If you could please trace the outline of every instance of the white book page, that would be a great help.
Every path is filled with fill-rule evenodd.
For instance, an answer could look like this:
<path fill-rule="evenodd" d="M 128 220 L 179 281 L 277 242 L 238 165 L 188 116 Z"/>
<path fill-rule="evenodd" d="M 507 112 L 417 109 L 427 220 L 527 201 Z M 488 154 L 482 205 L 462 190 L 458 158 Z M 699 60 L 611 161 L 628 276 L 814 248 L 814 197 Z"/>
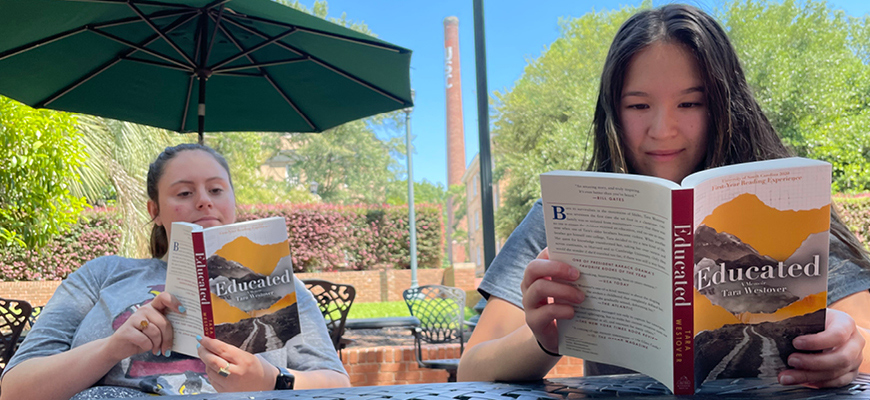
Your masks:
<path fill-rule="evenodd" d="M 671 190 L 679 187 L 674 183 L 656 178 L 613 174 L 592 176 L 587 173 L 555 171 L 541 175 L 545 222 L 547 231 L 550 258 L 568 263 L 582 272 L 576 284 L 586 295 L 586 300 L 575 308 L 575 317 L 569 321 L 559 321 L 559 353 L 587 360 L 612 364 L 636 370 L 666 383 L 673 382 L 673 361 L 671 247 Z"/>
<path fill-rule="evenodd" d="M 185 223 L 172 223 L 172 237 L 169 242 L 166 285 L 165 290 L 175 296 L 186 309 L 184 315 L 172 312 L 166 314 L 173 327 L 173 342 L 172 351 L 194 357 L 198 357 L 196 349 L 196 335 L 203 336 L 203 323 L 197 281 L 196 266 L 192 241 L 192 231 L 202 229 L 197 225 Z"/>

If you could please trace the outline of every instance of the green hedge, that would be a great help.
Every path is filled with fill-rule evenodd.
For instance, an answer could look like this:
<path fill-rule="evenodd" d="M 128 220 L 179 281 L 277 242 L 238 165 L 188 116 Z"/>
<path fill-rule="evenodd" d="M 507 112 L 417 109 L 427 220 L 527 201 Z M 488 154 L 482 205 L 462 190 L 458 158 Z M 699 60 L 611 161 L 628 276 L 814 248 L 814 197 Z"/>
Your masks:
<path fill-rule="evenodd" d="M 287 223 L 295 272 L 304 272 L 385 268 L 405 269 L 410 267 L 408 216 L 407 207 L 393 206 L 338 206 L 322 205 L 266 205 L 239 207 L 238 221 L 282 215 Z M 55 239 L 39 253 L 16 247 L 0 248 L 0 281 L 56 280 L 64 278 L 87 261 L 103 255 L 116 254 L 119 250 L 121 235 L 119 227 L 122 222 L 114 209 L 98 209 L 82 213 L 78 224 L 68 233 Z M 417 259 L 419 268 L 439 268 L 442 262 L 444 241 L 441 205 L 416 205 Z"/>
<path fill-rule="evenodd" d="M 272 216 L 283 216 L 287 222 L 295 271 L 300 272 L 343 270 L 363 270 L 377 268 L 409 268 L 410 263 L 407 208 L 395 206 L 274 205 L 240 207 L 238 217 L 239 221 Z M 55 239 L 41 253 L 14 247 L 0 248 L 0 280 L 7 281 L 55 280 L 64 278 L 86 261 L 104 255 L 117 254 L 120 244 L 120 217 L 113 209 L 98 209 L 82 213 L 78 224 L 69 232 Z M 418 266 L 422 268 L 438 268 L 443 256 L 444 237 L 440 205 L 418 205 L 416 209 Z M 834 200 L 844 221 L 864 244 L 870 244 L 870 193 L 859 195 L 835 195 Z"/>

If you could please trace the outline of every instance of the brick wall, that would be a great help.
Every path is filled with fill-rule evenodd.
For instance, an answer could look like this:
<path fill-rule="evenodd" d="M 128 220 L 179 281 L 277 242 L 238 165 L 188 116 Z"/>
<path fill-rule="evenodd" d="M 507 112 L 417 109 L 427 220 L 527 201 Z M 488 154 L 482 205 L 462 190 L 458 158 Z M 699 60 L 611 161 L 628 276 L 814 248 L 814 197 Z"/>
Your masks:
<path fill-rule="evenodd" d="M 379 271 L 357 271 L 313 273 L 303 273 L 295 274 L 301 279 L 317 278 L 339 283 L 353 284 L 357 292 L 355 302 L 402 301 L 402 291 L 410 287 L 411 277 L 411 270 L 381 270 Z M 61 281 L 35 281 L 33 282 L 0 282 L 0 297 L 26 300 L 34 306 L 45 305 Z M 418 269 L 418 281 L 419 285 L 434 284 L 444 284 L 457 287 L 467 292 L 475 290 L 474 273 L 474 268 L 449 268 L 447 269 Z"/>
<path fill-rule="evenodd" d="M 45 305 L 62 281 L 35 281 L 33 282 L 0 282 L 0 297 L 11 299 L 27 300 L 33 306 L 40 306 Z"/>
<path fill-rule="evenodd" d="M 448 373 L 443 370 L 421 368 L 417 365 L 413 351 L 413 346 L 394 346 L 390 347 L 350 348 L 343 350 L 343 363 L 349 375 L 352 386 L 371 386 L 447 382 Z M 547 379 L 582 376 L 583 371 L 582 360 L 568 357 L 563 357 L 545 378 Z M 455 344 L 448 345 L 424 345 L 424 359 L 447 358 L 459 358 L 459 345 Z"/>

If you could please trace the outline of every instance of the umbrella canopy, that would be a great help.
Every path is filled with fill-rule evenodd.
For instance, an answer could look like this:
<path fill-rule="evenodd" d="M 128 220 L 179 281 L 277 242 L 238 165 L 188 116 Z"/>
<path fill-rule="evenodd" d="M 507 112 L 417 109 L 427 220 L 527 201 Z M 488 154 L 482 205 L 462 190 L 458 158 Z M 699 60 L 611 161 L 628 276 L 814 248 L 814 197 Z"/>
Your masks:
<path fill-rule="evenodd" d="M 234 131 L 318 132 L 358 118 L 412 106 L 409 75 L 410 51 L 269 0 L 0 0 L 0 94 L 37 108 L 48 108 L 124 120 L 182 132 Z"/>

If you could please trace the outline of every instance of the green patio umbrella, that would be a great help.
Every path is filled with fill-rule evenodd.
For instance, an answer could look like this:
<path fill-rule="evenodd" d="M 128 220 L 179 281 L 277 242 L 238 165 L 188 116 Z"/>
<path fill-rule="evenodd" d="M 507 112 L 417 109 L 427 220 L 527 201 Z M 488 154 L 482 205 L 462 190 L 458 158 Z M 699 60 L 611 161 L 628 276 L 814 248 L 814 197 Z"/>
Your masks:
<path fill-rule="evenodd" d="M 410 51 L 269 0 L 0 0 L 0 93 L 31 106 L 90 114 L 144 124 L 181 132 L 210 131 L 318 132 L 351 120 L 412 106 L 409 76 Z"/>

